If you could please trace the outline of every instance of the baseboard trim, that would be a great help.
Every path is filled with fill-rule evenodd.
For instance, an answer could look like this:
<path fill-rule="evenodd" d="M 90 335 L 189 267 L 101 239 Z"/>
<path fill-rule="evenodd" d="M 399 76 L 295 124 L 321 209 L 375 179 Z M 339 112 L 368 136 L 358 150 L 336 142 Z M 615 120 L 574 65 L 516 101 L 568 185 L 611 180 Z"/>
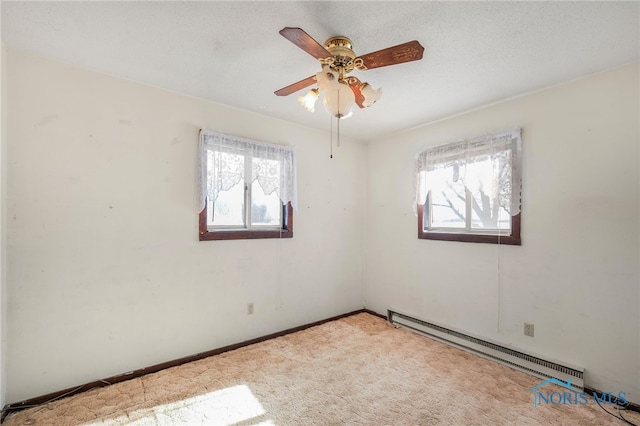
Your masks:
<path fill-rule="evenodd" d="M 0 413 L 0 422 L 1 424 L 9 413 L 44 404 L 62 398 L 78 394 L 99 387 L 103 387 L 133 379 L 169 368 L 177 366 L 209 357 L 286 335 L 354 315 L 361 313 L 368 313 L 372 315 L 380 316 L 381 315 L 363 308 L 358 310 L 317 321 L 270 334 L 234 344 L 191 355 L 139 369 L 133 371 L 99 380 L 32 398 L 19 402 L 6 405 Z"/>
<path fill-rule="evenodd" d="M 376 312 L 369 309 L 364 308 L 362 311 L 371 315 L 376 316 L 386 321 L 388 320 L 387 316 L 381 314 Z"/>

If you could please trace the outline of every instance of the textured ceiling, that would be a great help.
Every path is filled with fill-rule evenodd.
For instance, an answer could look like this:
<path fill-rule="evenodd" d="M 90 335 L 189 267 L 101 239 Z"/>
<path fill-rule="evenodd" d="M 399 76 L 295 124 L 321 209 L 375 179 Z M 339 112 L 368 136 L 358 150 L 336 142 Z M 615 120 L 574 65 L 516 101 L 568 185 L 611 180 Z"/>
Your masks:
<path fill-rule="evenodd" d="M 204 2 L 2 2 L 2 41 L 10 48 L 24 50 L 89 69 L 329 131 L 330 117 L 319 107 L 314 114 L 303 110 L 296 101 L 297 94 L 277 98 L 272 91 L 317 73 L 320 67 L 317 61 L 277 33 L 284 26 L 301 27 L 321 44 L 331 36 L 342 35 L 350 38 L 358 55 L 416 39 L 426 48 L 423 60 L 352 74 L 384 90 L 381 100 L 370 108 L 356 111 L 352 117 L 341 122 L 342 133 L 364 141 L 473 109 L 477 107 L 638 60 L 640 55 L 640 2 Z"/>

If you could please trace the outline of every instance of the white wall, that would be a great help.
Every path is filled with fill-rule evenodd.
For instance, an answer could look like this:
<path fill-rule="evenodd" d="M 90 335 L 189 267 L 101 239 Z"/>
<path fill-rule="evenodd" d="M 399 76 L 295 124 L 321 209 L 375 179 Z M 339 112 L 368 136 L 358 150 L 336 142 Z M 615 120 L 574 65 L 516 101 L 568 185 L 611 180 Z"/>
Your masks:
<path fill-rule="evenodd" d="M 6 359 L 5 355 L 6 351 L 6 322 L 7 305 L 6 288 L 6 113 L 5 62 L 6 51 L 4 43 L 0 40 L 0 410 L 6 405 Z"/>
<path fill-rule="evenodd" d="M 637 63 L 408 131 L 369 144 L 367 169 L 377 171 L 367 178 L 366 287 L 365 306 L 383 314 L 390 308 L 538 354 L 585 367 L 585 384 L 604 391 L 627 391 L 632 401 L 640 402 L 639 272 L 639 69 Z M 426 147 L 511 127 L 522 127 L 524 164 L 522 222 L 522 246 L 503 246 L 417 239 L 417 221 L 412 211 L 414 156 Z M 523 337 L 523 322 L 535 323 L 535 338 Z"/>
<path fill-rule="evenodd" d="M 363 231 L 366 146 L 346 139 L 329 160 L 329 134 L 258 115 L 153 88 L 8 50 L 7 76 L 8 100 L 8 289 L 10 297 L 7 357 L 8 369 L 7 402 L 13 402 L 348 312 L 362 308 Z M 198 131 L 201 127 L 269 142 L 296 146 L 300 210 L 294 214 L 294 239 L 280 240 L 219 241 L 199 242 L 196 181 Z M 255 303 L 255 315 L 247 316 L 247 302 Z"/>

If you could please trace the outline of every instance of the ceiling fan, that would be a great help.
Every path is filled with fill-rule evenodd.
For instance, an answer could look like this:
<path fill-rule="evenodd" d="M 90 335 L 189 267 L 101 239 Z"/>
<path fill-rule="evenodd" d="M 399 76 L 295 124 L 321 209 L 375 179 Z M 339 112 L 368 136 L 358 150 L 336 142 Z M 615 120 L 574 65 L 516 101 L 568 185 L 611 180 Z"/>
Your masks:
<path fill-rule="evenodd" d="M 322 70 L 316 74 L 273 92 L 279 96 L 286 96 L 317 83 L 317 88 L 313 88 L 305 96 L 301 96 L 297 99 L 307 109 L 313 113 L 315 103 L 321 90 L 324 95 L 323 103 L 328 113 L 340 119 L 350 117 L 354 103 L 361 108 L 370 107 L 381 97 L 382 89 L 374 89 L 366 82 L 362 82 L 356 77 L 347 75 L 354 70 L 364 70 L 383 67 L 422 59 L 424 48 L 419 42 L 415 40 L 395 46 L 358 56 L 354 53 L 351 40 L 343 36 L 332 37 L 325 42 L 324 46 L 320 44 L 300 28 L 285 27 L 279 33 L 307 53 L 318 59 L 322 66 Z"/>

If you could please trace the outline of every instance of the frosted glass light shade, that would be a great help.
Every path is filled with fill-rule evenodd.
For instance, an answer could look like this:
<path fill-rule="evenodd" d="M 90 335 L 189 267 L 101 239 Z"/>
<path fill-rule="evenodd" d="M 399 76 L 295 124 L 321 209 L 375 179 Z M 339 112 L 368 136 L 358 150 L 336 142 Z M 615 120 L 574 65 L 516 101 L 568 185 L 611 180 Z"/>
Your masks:
<path fill-rule="evenodd" d="M 340 119 L 348 118 L 352 115 L 353 106 L 355 103 L 355 96 L 351 88 L 347 84 L 341 83 L 333 85 L 332 90 L 327 90 L 324 95 L 323 103 L 326 110 L 329 114 Z"/>
<path fill-rule="evenodd" d="M 375 89 L 367 83 L 364 83 L 362 87 L 361 92 L 364 98 L 363 105 L 365 107 L 369 107 L 375 103 L 376 101 L 380 99 L 382 92 L 382 88 Z"/>
<path fill-rule="evenodd" d="M 297 98 L 299 102 L 304 108 L 310 112 L 315 112 L 315 103 L 319 97 L 319 93 L 318 89 L 312 89 L 304 96 L 300 96 Z"/>

